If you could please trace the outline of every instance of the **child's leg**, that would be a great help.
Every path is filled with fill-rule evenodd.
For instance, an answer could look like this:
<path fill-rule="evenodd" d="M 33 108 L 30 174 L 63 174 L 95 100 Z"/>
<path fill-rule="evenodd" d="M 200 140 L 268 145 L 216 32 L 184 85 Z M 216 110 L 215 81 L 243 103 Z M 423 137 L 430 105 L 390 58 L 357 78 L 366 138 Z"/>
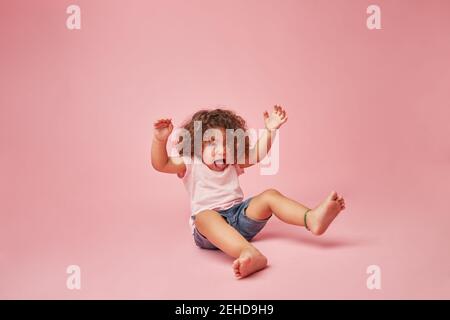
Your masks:
<path fill-rule="evenodd" d="M 212 243 L 222 251 L 236 259 L 233 263 L 233 267 L 236 277 L 242 278 L 263 268 L 267 265 L 267 258 L 241 235 L 238 231 L 227 223 L 220 214 L 212 210 L 205 210 L 197 214 L 195 218 L 195 226 L 200 233 L 204 236 Z"/>
<path fill-rule="evenodd" d="M 293 200 L 286 197 L 276 190 L 269 189 L 252 198 L 246 211 L 248 217 L 256 219 L 267 219 L 273 213 L 281 220 L 287 223 L 295 225 L 304 226 L 305 213 L 307 212 L 308 208 L 301 204 Z M 334 190 L 323 202 L 309 212 L 306 218 L 307 224 L 312 233 L 318 235 L 323 234 L 340 211 L 345 208 L 345 202 L 343 198 L 338 196 Z"/>

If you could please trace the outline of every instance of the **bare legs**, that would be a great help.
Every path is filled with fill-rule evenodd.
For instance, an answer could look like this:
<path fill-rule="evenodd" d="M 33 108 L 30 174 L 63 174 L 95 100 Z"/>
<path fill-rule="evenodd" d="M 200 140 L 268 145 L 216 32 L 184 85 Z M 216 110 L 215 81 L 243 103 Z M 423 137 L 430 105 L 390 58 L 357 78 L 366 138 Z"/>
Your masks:
<path fill-rule="evenodd" d="M 233 263 L 232 267 L 237 278 L 242 278 L 248 275 L 264 268 L 267 264 L 267 258 L 263 255 L 236 230 L 225 221 L 217 212 L 210 210 L 206 210 L 197 214 L 195 220 L 195 225 L 198 231 L 217 247 L 230 256 L 236 258 Z"/>
<path fill-rule="evenodd" d="M 281 220 L 289 224 L 304 226 L 305 213 L 309 208 L 297 202 L 284 196 L 278 191 L 273 189 L 269 189 L 252 198 L 246 211 L 247 216 L 254 219 L 267 219 L 273 213 Z M 345 200 L 333 191 L 327 197 L 324 201 L 309 212 L 307 216 L 307 224 L 313 234 L 322 235 L 341 210 L 345 209 Z"/>
<path fill-rule="evenodd" d="M 195 225 L 198 231 L 217 247 L 230 256 L 236 258 L 232 264 L 236 278 L 242 278 L 262 269 L 267 265 L 267 258 L 235 229 L 231 226 L 215 211 L 206 210 L 196 214 Z M 300 226 L 304 226 L 305 213 L 309 208 L 293 200 L 286 197 L 276 190 L 270 189 L 252 198 L 246 210 L 246 214 L 249 218 L 257 220 L 263 220 L 268 218 L 273 214 L 278 218 L 286 223 Z M 320 235 L 324 233 L 341 210 L 345 209 L 345 200 L 333 191 L 327 197 L 324 201 L 310 211 L 307 216 L 307 224 L 313 234 Z"/>

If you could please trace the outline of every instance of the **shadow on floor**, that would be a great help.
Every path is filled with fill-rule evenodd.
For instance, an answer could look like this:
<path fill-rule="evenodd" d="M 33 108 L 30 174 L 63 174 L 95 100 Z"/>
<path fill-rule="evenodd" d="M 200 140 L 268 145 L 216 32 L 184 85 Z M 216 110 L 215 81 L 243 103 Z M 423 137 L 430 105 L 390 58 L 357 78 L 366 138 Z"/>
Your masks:
<path fill-rule="evenodd" d="M 313 246 L 325 249 L 330 249 L 346 247 L 351 247 L 370 244 L 369 243 L 368 239 L 354 238 L 332 238 L 325 235 L 321 236 L 315 236 L 311 234 L 303 232 L 298 232 L 297 229 L 295 233 L 289 230 L 264 230 L 259 234 L 252 240 L 255 244 L 261 241 L 269 240 L 275 238 L 279 239 L 283 239 L 303 245 Z"/>

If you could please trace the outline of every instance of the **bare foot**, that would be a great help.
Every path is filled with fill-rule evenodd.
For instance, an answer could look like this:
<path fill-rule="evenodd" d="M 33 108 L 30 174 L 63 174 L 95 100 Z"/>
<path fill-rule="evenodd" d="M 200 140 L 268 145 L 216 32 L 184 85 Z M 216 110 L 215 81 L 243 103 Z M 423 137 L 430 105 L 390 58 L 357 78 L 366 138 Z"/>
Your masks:
<path fill-rule="evenodd" d="M 328 197 L 318 206 L 310 211 L 307 216 L 307 222 L 310 229 L 312 233 L 316 235 L 320 235 L 324 233 L 327 229 L 333 220 L 334 220 L 341 210 L 345 209 L 345 201 L 342 197 L 338 196 L 336 192 L 332 191 Z"/>
<path fill-rule="evenodd" d="M 255 249 L 248 248 L 243 250 L 238 258 L 234 261 L 232 265 L 236 278 L 240 279 L 245 277 L 249 275 L 266 267 L 267 263 L 267 258 Z"/>

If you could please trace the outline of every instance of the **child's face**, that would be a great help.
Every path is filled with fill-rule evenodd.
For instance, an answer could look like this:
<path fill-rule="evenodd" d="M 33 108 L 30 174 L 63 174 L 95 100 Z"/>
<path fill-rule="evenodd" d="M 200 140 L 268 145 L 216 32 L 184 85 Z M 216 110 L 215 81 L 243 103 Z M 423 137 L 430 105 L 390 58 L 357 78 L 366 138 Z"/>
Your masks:
<path fill-rule="evenodd" d="M 209 137 L 205 137 L 203 144 L 203 151 L 202 155 L 203 157 L 203 161 L 211 170 L 218 171 L 223 171 L 229 164 L 226 163 L 226 157 L 228 149 L 226 143 L 226 132 L 224 128 L 216 128 L 213 134 Z"/>

